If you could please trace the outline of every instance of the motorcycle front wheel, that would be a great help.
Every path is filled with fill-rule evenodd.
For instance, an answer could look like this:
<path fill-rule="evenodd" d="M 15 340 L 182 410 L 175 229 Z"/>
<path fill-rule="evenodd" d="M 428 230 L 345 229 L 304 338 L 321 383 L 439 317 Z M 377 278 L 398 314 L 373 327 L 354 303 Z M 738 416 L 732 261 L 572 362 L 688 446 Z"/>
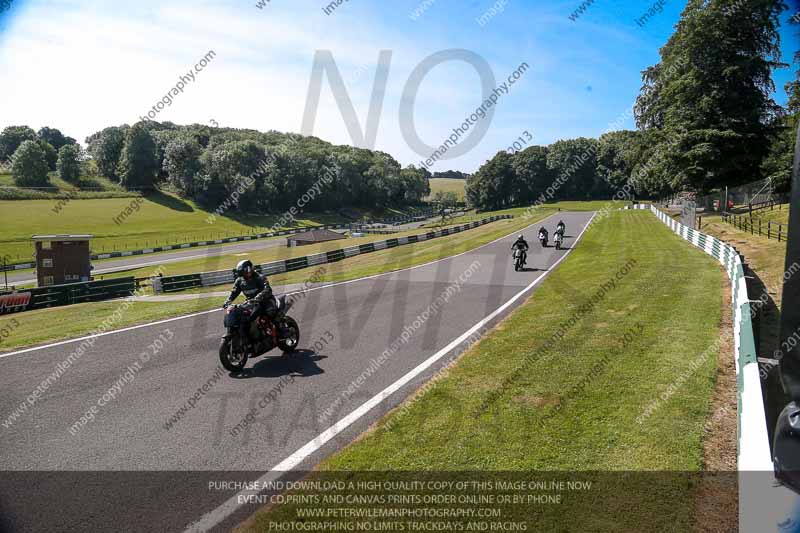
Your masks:
<path fill-rule="evenodd" d="M 295 320 L 288 316 L 282 318 L 282 325 L 288 333 L 286 336 L 281 335 L 277 342 L 278 347 L 285 353 L 290 353 L 296 351 L 300 338 L 299 326 Z"/>
<path fill-rule="evenodd" d="M 231 337 L 227 337 L 222 339 L 219 351 L 220 362 L 225 369 L 231 372 L 239 372 L 243 370 L 247 362 L 248 358 L 246 351 L 243 346 L 234 347 L 233 345 L 238 345 L 241 343 L 233 343 Z"/>

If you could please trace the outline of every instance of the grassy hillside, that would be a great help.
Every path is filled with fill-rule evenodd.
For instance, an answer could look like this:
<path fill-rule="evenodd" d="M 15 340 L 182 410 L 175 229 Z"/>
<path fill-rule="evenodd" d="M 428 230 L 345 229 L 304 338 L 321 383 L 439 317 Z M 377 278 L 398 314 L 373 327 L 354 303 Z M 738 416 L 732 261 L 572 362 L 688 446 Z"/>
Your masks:
<path fill-rule="evenodd" d="M 438 191 L 447 192 L 455 192 L 459 201 L 464 201 L 465 193 L 466 180 L 445 178 L 431 178 L 430 181 L 431 193 L 430 197 L 433 197 Z"/>
<path fill-rule="evenodd" d="M 77 198 L 87 199 L 98 198 L 108 198 L 137 197 L 141 195 L 137 192 L 127 191 L 118 184 L 100 176 L 84 176 L 78 186 L 66 182 L 60 179 L 55 172 L 51 172 L 48 179 L 49 183 L 45 189 L 18 188 L 10 173 L 0 173 L 0 200 L 19 200 Z"/>
<path fill-rule="evenodd" d="M 693 480 L 668 472 L 697 472 L 703 469 L 703 435 L 714 387 L 723 302 L 723 274 L 714 260 L 680 240 L 648 212 L 614 212 L 590 229 L 579 246 L 523 306 L 464 355 L 454 366 L 341 452 L 323 461 L 317 477 L 358 481 L 387 479 L 386 471 L 406 471 L 408 479 L 459 479 L 457 472 L 486 472 L 479 479 L 492 479 L 491 472 L 525 472 L 524 480 L 589 479 L 595 483 L 589 493 L 565 492 L 559 505 L 483 505 L 479 507 L 503 508 L 502 522 L 527 522 L 527 529 L 560 531 L 631 530 L 686 531 L 691 529 L 694 497 Z M 267 508 L 246 525 L 249 532 L 266 530 L 270 521 L 286 523 L 298 520 L 298 504 Z M 597 301 L 598 290 L 612 278 L 617 284 Z M 552 336 L 570 322 L 561 339 Z M 595 304 L 578 317 L 579 309 L 591 302 Z M 631 476 L 630 471 L 663 471 Z M 689 361 L 695 369 L 687 373 Z"/>
<path fill-rule="evenodd" d="M 56 200 L 14 200 L 0 201 L 0 257 L 9 256 L 11 262 L 30 260 L 34 248 L 29 238 L 34 234 L 65 233 L 93 233 L 92 250 L 97 253 L 115 250 L 132 250 L 168 244 L 206 240 L 267 231 L 281 216 L 249 216 L 230 213 L 223 217 L 217 217 L 213 225 L 207 222 L 208 213 L 193 203 L 165 193 L 156 193 L 144 197 L 126 198 Z M 347 221 L 334 213 L 301 215 L 289 227 L 293 228 Z M 137 208 L 118 225 L 113 220 L 135 202 L 140 202 Z M 394 209 L 389 216 L 402 214 Z"/>

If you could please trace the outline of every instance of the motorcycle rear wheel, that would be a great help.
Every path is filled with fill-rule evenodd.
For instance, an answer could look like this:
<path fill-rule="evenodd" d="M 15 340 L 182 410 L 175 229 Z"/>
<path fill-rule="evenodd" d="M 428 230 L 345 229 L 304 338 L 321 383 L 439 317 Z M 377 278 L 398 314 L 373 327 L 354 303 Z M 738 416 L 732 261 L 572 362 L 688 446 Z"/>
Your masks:
<path fill-rule="evenodd" d="M 231 372 L 239 372 L 243 370 L 246 365 L 248 358 L 246 351 L 243 347 L 237 351 L 232 350 L 232 338 L 223 338 L 219 350 L 220 362 L 225 369 Z"/>

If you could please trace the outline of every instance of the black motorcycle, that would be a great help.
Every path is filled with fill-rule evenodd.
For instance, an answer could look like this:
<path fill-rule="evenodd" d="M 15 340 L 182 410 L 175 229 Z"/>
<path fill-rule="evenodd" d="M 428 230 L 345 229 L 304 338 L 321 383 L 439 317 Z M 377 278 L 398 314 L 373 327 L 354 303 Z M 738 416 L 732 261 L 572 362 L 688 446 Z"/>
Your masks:
<path fill-rule="evenodd" d="M 285 354 L 289 354 L 297 349 L 300 336 L 299 326 L 295 320 L 286 314 L 291 306 L 287 304 L 285 296 L 275 299 L 278 310 L 274 321 L 257 313 L 258 304 L 250 300 L 238 305 L 230 305 L 225 311 L 224 324 L 226 332 L 222 339 L 219 351 L 220 362 L 225 369 L 232 372 L 239 372 L 244 368 L 249 357 L 256 357 L 262 355 L 276 347 L 280 348 Z M 243 333 L 241 324 L 248 324 Z"/>

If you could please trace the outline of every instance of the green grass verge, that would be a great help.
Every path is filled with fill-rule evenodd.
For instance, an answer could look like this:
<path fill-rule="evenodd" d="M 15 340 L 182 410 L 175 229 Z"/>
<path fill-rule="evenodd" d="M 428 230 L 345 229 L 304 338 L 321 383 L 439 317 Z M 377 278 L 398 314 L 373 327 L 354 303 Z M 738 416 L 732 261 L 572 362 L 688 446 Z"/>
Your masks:
<path fill-rule="evenodd" d="M 33 247 L 30 237 L 34 234 L 88 233 L 94 235 L 90 245 L 94 253 L 140 249 L 187 242 L 208 240 L 266 232 L 280 219 L 280 215 L 259 216 L 228 213 L 215 219 L 213 225 L 206 222 L 209 213 L 194 203 L 166 193 L 158 192 L 146 196 L 141 204 L 118 225 L 113 220 L 131 206 L 135 198 L 119 198 L 56 200 L 0 200 L 0 257 L 9 256 L 9 262 L 22 262 L 32 259 Z M 277 229 L 290 229 L 323 224 L 346 222 L 340 215 L 323 213 L 300 215 L 292 225 Z M 386 212 L 387 216 L 403 215 L 403 211 L 393 209 Z M 374 213 L 352 210 L 370 216 Z"/>
<path fill-rule="evenodd" d="M 716 344 L 720 333 L 723 274 L 714 260 L 679 239 L 650 213 L 629 211 L 609 214 L 588 231 L 575 251 L 545 280 L 533 297 L 462 357 L 449 373 L 392 412 L 360 439 L 320 464 L 318 476 L 336 472 L 393 471 L 422 472 L 504 471 L 533 472 L 597 472 L 595 479 L 608 480 L 602 472 L 647 471 L 697 472 L 702 469 L 702 435 L 714 388 L 717 351 L 698 361 L 697 369 L 682 379 L 688 364 Z M 692 522 L 693 483 L 682 476 L 641 477 L 639 491 L 612 491 L 609 483 L 584 497 L 570 493 L 560 506 L 514 506 L 502 519 L 528 521 L 528 530 L 596 531 L 614 524 L 615 530 L 688 530 Z M 546 341 L 632 259 L 636 264 L 547 351 Z M 264 532 L 270 523 L 296 520 L 298 505 L 281 505 L 260 511 L 245 529 Z M 643 424 L 636 421 L 669 386 L 681 383 Z"/>
<path fill-rule="evenodd" d="M 269 277 L 272 285 L 302 283 L 311 278 L 316 282 L 332 282 L 349 280 L 417 265 L 466 251 L 513 232 L 551 214 L 550 210 L 542 210 L 529 220 L 514 219 L 499 221 L 458 234 L 354 257 L 328 265 L 322 265 Z M 20 324 L 12 326 L 10 335 L 0 343 L 0 352 L 44 342 L 76 337 L 87 334 L 115 310 L 121 302 L 97 302 L 35 311 L 0 317 L 0 329 L 11 325 L 13 319 Z M 137 302 L 122 318 L 114 327 L 124 327 L 173 316 L 216 308 L 221 304 L 219 298 L 202 298 L 194 301 Z M 215 257 L 204 260 L 165 265 L 170 269 L 219 270 L 230 267 L 242 257 L 235 255 Z M 337 248 L 351 240 L 296 248 L 273 249 L 268 252 L 289 251 L 295 255 L 304 255 L 322 247 Z M 216 287 L 178 293 L 187 294 L 226 290 L 227 284 Z M 141 270 L 142 275 L 150 275 L 157 267 L 153 266 Z M 382 241 L 387 236 L 372 236 Z M 254 254 L 247 254 L 249 258 L 259 257 Z"/>

